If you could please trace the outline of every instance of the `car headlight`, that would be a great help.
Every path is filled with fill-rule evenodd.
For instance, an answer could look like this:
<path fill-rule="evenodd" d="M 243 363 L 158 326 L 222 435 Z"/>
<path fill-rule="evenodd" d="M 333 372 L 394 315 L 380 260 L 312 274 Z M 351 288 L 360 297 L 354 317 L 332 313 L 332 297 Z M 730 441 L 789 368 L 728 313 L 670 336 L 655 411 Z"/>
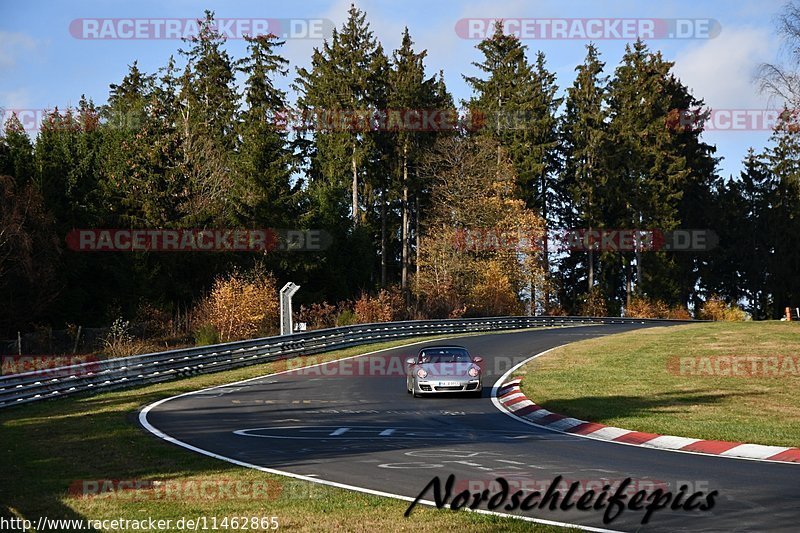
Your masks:
<path fill-rule="evenodd" d="M 417 374 L 419 378 L 426 378 L 428 374 L 424 369 L 420 368 L 419 370 L 418 368 Z"/>
<path fill-rule="evenodd" d="M 471 367 L 468 373 L 471 377 L 478 377 L 480 373 L 479 369 L 475 367 Z"/>

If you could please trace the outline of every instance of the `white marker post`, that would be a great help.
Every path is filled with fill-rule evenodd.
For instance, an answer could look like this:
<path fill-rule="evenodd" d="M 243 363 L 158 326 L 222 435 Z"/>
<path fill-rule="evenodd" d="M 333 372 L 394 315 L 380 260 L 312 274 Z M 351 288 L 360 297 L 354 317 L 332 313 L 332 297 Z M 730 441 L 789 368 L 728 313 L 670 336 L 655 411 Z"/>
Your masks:
<path fill-rule="evenodd" d="M 293 331 L 292 306 L 291 300 L 293 295 L 299 290 L 300 286 L 289 281 L 280 291 L 280 325 L 281 335 L 291 334 Z"/>

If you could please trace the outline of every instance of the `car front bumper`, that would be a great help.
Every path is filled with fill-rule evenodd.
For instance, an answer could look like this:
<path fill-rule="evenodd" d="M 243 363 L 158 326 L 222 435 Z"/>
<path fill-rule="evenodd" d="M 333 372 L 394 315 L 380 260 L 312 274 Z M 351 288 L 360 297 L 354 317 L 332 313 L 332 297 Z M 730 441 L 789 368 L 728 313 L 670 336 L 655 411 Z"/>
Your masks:
<path fill-rule="evenodd" d="M 467 379 L 454 380 L 436 379 L 414 379 L 414 392 L 418 394 L 436 394 L 466 392 L 477 392 L 482 390 L 482 380 L 479 378 L 471 378 Z"/>

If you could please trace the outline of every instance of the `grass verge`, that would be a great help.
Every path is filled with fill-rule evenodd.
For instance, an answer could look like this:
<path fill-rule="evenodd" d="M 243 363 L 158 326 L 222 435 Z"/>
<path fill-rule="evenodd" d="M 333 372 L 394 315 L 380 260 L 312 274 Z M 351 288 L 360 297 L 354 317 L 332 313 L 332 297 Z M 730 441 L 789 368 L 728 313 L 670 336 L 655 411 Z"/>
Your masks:
<path fill-rule="evenodd" d="M 785 446 L 800 446 L 800 369 L 781 362 L 781 376 L 750 375 L 751 362 L 745 362 L 740 376 L 724 375 L 726 356 L 793 357 L 795 362 L 800 351 L 800 324 L 793 322 L 715 322 L 639 330 L 622 334 L 582 341 L 565 346 L 540 357 L 521 368 L 519 374 L 524 374 L 522 389 L 530 399 L 554 412 L 587 420 L 639 431 L 689 437 Z M 692 373 L 687 365 L 681 372 L 681 357 L 692 357 L 699 362 Z M 711 366 L 701 366 L 700 359 L 712 355 Z"/>
<path fill-rule="evenodd" d="M 280 530 L 303 531 L 335 530 L 352 531 L 561 531 L 565 529 L 487 515 L 417 507 L 408 519 L 402 518 L 408 502 L 378 497 L 241 468 L 167 444 L 142 430 L 137 423 L 138 411 L 144 406 L 165 397 L 284 370 L 285 363 L 278 362 L 93 396 L 77 396 L 0 410 L 0 517 L 36 520 L 42 515 L 52 519 L 171 519 L 173 526 L 161 531 L 183 531 L 177 524 L 178 519 L 205 517 L 209 530 L 214 516 L 220 525 L 223 517 L 277 517 Z M 156 488 L 143 488 L 87 497 L 72 491 L 81 480 L 156 480 Z M 304 358 L 313 364 L 441 336 L 390 342 L 351 348 Z M 265 527 L 248 527 L 246 531 L 269 531 L 272 525 Z M 105 531 L 126 531 L 131 529 L 105 527 Z"/>

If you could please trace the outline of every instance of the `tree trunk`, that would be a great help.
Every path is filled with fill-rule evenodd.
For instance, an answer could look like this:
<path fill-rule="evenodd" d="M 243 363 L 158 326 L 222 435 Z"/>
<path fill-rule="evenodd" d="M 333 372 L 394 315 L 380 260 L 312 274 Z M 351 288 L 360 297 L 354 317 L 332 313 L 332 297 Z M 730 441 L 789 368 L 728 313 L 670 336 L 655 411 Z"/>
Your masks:
<path fill-rule="evenodd" d="M 358 204 L 358 176 L 355 149 L 355 144 L 353 147 L 353 152 L 351 160 L 352 170 L 352 217 L 354 226 L 357 226 L 359 221 Z"/>
<path fill-rule="evenodd" d="M 588 290 L 590 293 L 594 285 L 594 251 L 591 243 L 589 243 L 588 258 Z M 591 236 L 592 229 L 591 227 L 588 228 L 589 234 Z"/>
<path fill-rule="evenodd" d="M 546 173 L 542 173 L 541 179 L 542 197 L 542 215 L 544 226 L 544 239 L 543 256 L 542 254 L 544 272 L 543 287 L 543 307 L 546 313 L 549 309 L 550 300 L 549 285 L 550 276 L 548 247 L 547 238 L 547 226 L 548 218 L 546 190 Z"/>
<path fill-rule="evenodd" d="M 408 194 L 409 190 L 408 183 L 408 172 L 407 143 L 403 147 L 402 170 L 402 181 L 403 185 L 402 196 L 402 217 L 401 240 L 401 287 L 405 295 L 407 287 L 409 256 L 409 215 Z"/>
<path fill-rule="evenodd" d="M 418 293 L 418 287 L 420 271 L 420 211 L 419 200 L 418 196 L 415 200 L 415 243 L 416 247 L 415 254 L 415 271 L 416 275 L 415 280 L 415 288 Z"/>
<path fill-rule="evenodd" d="M 387 187 L 385 183 L 381 192 L 381 287 L 386 288 L 387 270 L 387 225 L 386 216 L 387 216 L 386 207 Z"/>
<path fill-rule="evenodd" d="M 626 279 L 626 311 L 630 309 L 631 302 L 632 282 L 632 273 L 631 269 L 630 260 L 625 261 Z"/>
<path fill-rule="evenodd" d="M 642 259 L 641 251 L 637 249 L 636 252 L 636 290 L 637 294 L 641 293 L 642 287 L 642 278 L 643 274 Z"/>
<path fill-rule="evenodd" d="M 643 279 L 642 253 L 640 244 L 637 237 L 634 243 L 635 247 L 636 263 L 636 290 L 637 294 L 641 294 Z M 639 227 L 642 228 L 641 219 L 641 215 L 640 218 Z"/>

